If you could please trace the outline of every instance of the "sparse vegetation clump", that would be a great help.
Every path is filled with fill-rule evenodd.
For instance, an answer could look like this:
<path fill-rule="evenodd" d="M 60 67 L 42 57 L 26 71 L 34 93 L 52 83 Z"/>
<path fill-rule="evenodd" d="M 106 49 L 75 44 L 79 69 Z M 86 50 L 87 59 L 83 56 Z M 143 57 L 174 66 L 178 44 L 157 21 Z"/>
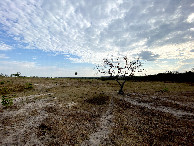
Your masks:
<path fill-rule="evenodd" d="M 164 88 L 163 88 L 162 92 L 168 92 L 170 90 L 166 87 Z"/>
<path fill-rule="evenodd" d="M 4 81 L 1 81 L 0 84 L 3 85 L 4 83 Z"/>
<path fill-rule="evenodd" d="M 103 93 L 99 93 L 101 94 L 94 95 L 94 96 L 90 98 L 85 100 L 87 102 L 91 104 L 98 105 L 102 105 L 107 104 L 109 100 L 109 96 L 108 96 Z"/>
<path fill-rule="evenodd" d="M 26 89 L 32 89 L 33 88 L 32 83 L 26 83 L 25 88 Z"/>
<path fill-rule="evenodd" d="M 8 97 L 4 95 L 2 97 L 2 101 L 1 102 L 3 106 L 8 107 L 12 105 L 13 103 L 13 99 Z"/>

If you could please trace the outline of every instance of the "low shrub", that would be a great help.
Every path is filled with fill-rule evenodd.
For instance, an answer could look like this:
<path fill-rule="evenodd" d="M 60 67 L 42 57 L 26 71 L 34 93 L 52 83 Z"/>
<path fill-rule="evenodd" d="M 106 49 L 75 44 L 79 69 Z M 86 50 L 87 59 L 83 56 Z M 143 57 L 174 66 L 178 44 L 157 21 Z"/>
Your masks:
<path fill-rule="evenodd" d="M 4 81 L 1 81 L 0 84 L 3 85 L 4 83 Z"/>
<path fill-rule="evenodd" d="M 33 88 L 32 83 L 26 83 L 25 89 L 32 89 Z"/>
<path fill-rule="evenodd" d="M 106 104 L 109 100 L 109 96 L 105 95 L 104 93 L 100 93 L 100 94 L 95 95 L 91 98 L 85 100 L 85 102 L 96 105 L 101 105 Z"/>
<path fill-rule="evenodd" d="M 13 103 L 13 99 L 11 98 L 9 98 L 4 95 L 2 97 L 2 101 L 1 102 L 3 106 L 8 107 L 12 105 Z"/>
<path fill-rule="evenodd" d="M 170 90 L 166 87 L 161 91 L 166 92 L 168 92 Z"/>

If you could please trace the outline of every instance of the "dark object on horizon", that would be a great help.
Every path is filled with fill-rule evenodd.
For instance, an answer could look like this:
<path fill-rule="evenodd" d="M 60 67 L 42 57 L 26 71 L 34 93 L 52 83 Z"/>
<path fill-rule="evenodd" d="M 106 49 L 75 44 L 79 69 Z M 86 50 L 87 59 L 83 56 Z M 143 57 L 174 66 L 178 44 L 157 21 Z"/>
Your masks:
<path fill-rule="evenodd" d="M 22 74 L 19 72 L 15 73 L 17 74 L 11 74 L 11 77 L 18 77 Z"/>
<path fill-rule="evenodd" d="M 77 75 L 77 72 L 75 72 L 75 75 Z"/>

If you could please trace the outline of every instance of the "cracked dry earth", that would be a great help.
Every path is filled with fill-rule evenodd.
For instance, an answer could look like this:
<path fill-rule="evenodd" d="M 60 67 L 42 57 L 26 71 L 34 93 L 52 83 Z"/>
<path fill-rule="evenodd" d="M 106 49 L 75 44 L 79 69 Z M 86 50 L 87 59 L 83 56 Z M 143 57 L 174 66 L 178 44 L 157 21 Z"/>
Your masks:
<path fill-rule="evenodd" d="M 193 98 L 193 91 L 191 94 L 192 96 L 179 95 L 176 97 L 171 98 L 170 96 L 154 95 L 135 93 L 127 94 L 123 96 L 119 95 L 115 92 L 109 92 L 105 93 L 109 98 L 102 104 L 97 105 L 80 101 L 82 100 L 74 101 L 60 102 L 57 97 L 57 93 L 44 93 L 21 97 L 14 98 L 14 104 L 12 107 L 5 109 L 0 104 L 0 145 L 80 145 L 95 145 L 146 145 L 191 145 L 194 143 L 193 134 L 194 129 L 193 125 L 194 119 L 193 101 L 188 101 L 182 102 L 179 100 L 172 100 L 183 96 L 183 98 Z M 85 109 L 81 107 L 85 105 Z"/>

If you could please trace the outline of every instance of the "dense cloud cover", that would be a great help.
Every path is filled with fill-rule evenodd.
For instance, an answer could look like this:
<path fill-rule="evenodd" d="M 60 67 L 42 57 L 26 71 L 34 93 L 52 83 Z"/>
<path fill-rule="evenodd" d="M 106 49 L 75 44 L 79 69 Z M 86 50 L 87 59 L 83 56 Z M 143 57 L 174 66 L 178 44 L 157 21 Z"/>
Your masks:
<path fill-rule="evenodd" d="M 75 62 L 99 63 L 104 57 L 112 55 L 126 55 L 131 58 L 138 55 L 148 61 L 153 61 L 159 59 L 178 59 L 183 61 L 185 59 L 194 59 L 194 55 L 193 51 L 194 47 L 194 0 L 106 0 L 25 0 L 0 0 L 0 24 L 1 35 L 7 35 L 15 40 L 21 46 L 28 49 L 40 49 L 46 51 L 50 51 L 62 53 L 66 57 Z M 9 49 L 12 47 L 0 38 L 2 49 Z M 73 58 L 71 55 L 77 56 Z"/>

